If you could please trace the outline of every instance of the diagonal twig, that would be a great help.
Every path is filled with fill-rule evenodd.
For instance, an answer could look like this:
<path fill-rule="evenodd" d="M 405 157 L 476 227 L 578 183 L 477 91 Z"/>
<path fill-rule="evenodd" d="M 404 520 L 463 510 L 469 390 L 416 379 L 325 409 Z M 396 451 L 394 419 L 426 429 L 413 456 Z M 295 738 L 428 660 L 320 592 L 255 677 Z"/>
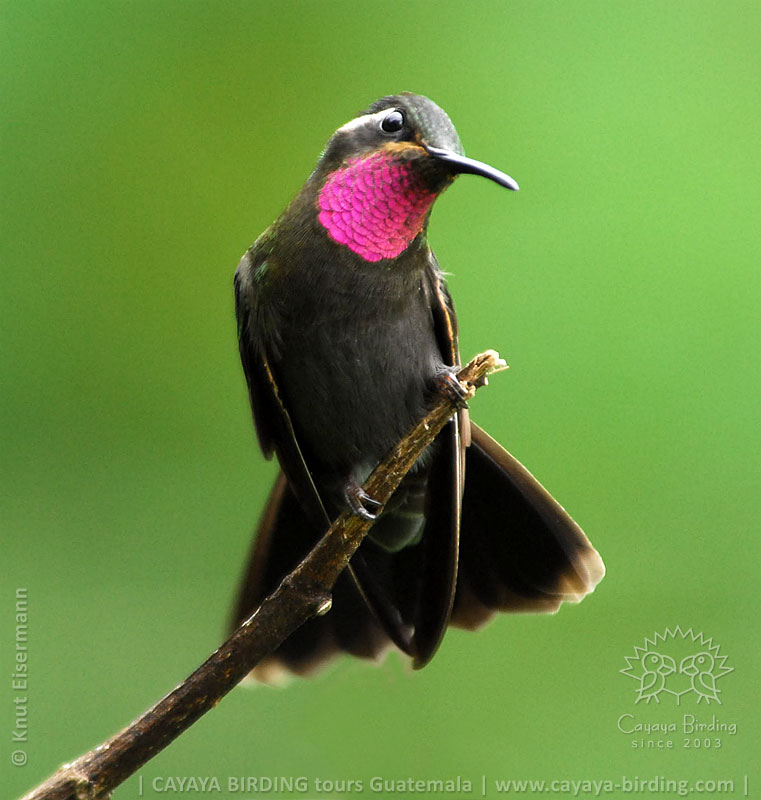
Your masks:
<path fill-rule="evenodd" d="M 310 618 L 329 610 L 333 585 L 370 529 L 371 522 L 344 511 L 302 561 L 246 621 L 210 657 L 176 688 L 132 723 L 101 745 L 62 767 L 46 781 L 28 793 L 22 800 L 100 800 L 157 754 L 215 705 L 263 658 L 277 648 L 285 639 Z M 388 501 L 406 473 L 451 417 L 455 409 L 449 397 L 437 392 L 430 410 L 378 465 L 362 488 L 383 505 Z M 506 367 L 495 351 L 487 351 L 476 357 L 459 371 L 458 378 L 471 396 L 485 383 L 487 375 Z"/>

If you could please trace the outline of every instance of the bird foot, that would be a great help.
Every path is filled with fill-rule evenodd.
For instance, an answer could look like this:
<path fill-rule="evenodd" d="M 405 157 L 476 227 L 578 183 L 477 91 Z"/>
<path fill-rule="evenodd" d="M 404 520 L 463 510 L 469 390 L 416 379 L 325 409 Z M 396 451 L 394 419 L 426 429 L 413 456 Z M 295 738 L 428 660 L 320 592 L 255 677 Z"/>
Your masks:
<path fill-rule="evenodd" d="M 362 487 L 352 481 L 348 483 L 345 489 L 345 497 L 350 510 L 355 515 L 369 521 L 374 521 L 378 516 L 379 510 L 383 504 L 372 497 L 365 492 Z"/>
<path fill-rule="evenodd" d="M 468 408 L 467 401 L 473 393 L 461 383 L 457 376 L 459 369 L 455 367 L 447 367 L 437 374 L 435 378 L 435 385 L 437 390 L 445 395 L 455 407 L 464 409 Z"/>

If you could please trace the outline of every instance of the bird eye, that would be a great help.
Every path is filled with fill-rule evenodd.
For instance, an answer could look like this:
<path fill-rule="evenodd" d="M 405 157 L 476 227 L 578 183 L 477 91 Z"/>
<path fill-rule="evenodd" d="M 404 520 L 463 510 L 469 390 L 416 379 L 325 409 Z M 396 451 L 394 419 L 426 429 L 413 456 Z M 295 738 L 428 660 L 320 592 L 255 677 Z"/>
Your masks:
<path fill-rule="evenodd" d="M 405 123 L 405 118 L 403 113 L 400 110 L 396 109 L 386 115 L 383 119 L 380 126 L 382 130 L 387 133 L 395 133 L 402 129 Z"/>

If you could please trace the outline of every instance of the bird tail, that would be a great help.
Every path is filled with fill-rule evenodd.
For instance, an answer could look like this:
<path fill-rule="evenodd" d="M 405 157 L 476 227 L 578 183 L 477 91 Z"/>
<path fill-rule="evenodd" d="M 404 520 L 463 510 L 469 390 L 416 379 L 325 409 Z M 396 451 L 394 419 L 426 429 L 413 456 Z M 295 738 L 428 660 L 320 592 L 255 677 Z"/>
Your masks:
<path fill-rule="evenodd" d="M 455 600 L 450 624 L 470 630 L 478 629 L 497 612 L 555 612 L 563 602 L 578 602 L 598 584 L 605 572 L 603 562 L 581 529 L 526 468 L 480 428 L 471 422 L 471 444 L 467 450 L 465 487 L 462 506 L 458 579 Z"/>
<path fill-rule="evenodd" d="M 455 546 L 456 586 L 454 601 L 442 613 L 432 597 L 452 592 L 454 577 L 448 559 L 452 510 L 442 498 L 429 511 L 422 543 L 394 553 L 385 553 L 371 541 L 365 543 L 335 584 L 331 612 L 307 621 L 252 671 L 251 678 L 268 683 L 277 683 L 290 674 L 309 676 L 342 651 L 361 658 L 379 660 L 394 644 L 422 667 L 431 656 L 447 623 L 470 631 L 481 627 L 497 612 L 555 612 L 563 602 L 577 602 L 594 589 L 606 572 L 601 558 L 577 524 L 527 470 L 484 431 L 471 423 L 471 444 L 466 450 L 466 477 L 460 517 L 459 557 Z M 282 472 L 276 481 L 261 520 L 234 613 L 234 627 L 246 619 L 313 547 L 321 534 L 309 520 Z M 414 629 L 433 632 L 417 650 Z M 424 614 L 426 598 L 436 616 L 429 626 Z M 417 652 L 425 644 L 424 658 Z"/>

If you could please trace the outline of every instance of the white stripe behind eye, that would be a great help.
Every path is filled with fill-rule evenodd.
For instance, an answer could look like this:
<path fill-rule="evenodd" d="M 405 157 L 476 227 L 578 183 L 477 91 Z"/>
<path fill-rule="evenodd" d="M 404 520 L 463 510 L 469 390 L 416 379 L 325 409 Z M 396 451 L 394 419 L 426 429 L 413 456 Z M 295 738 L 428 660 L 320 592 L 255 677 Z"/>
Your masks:
<path fill-rule="evenodd" d="M 388 108 L 381 111 L 371 114 L 362 115 L 350 121 L 338 129 L 337 133 L 347 133 L 369 124 L 371 120 L 376 120 L 379 126 L 382 119 L 394 108 Z"/>

